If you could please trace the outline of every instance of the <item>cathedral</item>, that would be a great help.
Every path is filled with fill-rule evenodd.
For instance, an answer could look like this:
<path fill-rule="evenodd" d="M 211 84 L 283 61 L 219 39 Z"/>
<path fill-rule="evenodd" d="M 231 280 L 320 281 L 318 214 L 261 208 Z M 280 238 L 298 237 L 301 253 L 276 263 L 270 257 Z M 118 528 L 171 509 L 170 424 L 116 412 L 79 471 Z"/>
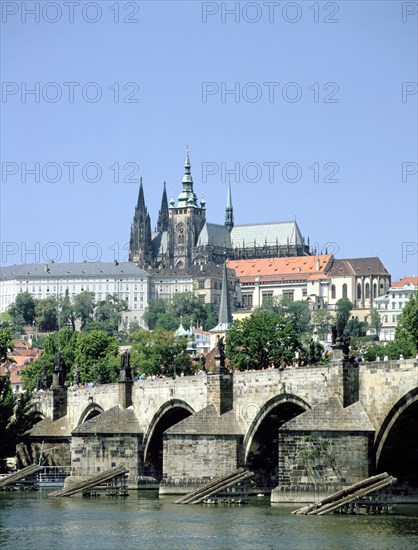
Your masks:
<path fill-rule="evenodd" d="M 309 243 L 306 245 L 296 222 L 283 222 L 247 225 L 235 225 L 230 184 L 228 187 L 224 225 L 209 223 L 206 219 L 206 204 L 203 198 L 199 203 L 194 191 L 189 152 L 187 148 L 184 175 L 182 181 L 182 189 L 178 196 L 176 204 L 173 196 L 168 203 L 165 182 L 163 190 L 161 205 L 155 232 L 151 231 L 151 220 L 145 203 L 142 177 L 130 235 L 129 260 L 144 268 L 188 269 L 194 266 L 211 265 L 222 265 L 226 260 L 253 259 L 287 256 L 298 256 L 309 255 Z"/>

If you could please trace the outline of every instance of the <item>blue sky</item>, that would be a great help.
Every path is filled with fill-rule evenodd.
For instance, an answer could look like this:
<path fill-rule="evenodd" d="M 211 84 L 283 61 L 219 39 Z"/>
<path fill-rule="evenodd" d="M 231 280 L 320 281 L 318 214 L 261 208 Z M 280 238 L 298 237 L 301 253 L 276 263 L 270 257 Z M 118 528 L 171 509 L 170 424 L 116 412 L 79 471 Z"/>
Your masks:
<path fill-rule="evenodd" d="M 186 144 L 189 148 L 196 194 L 205 193 L 208 221 L 223 224 L 228 170 L 239 169 L 231 179 L 236 224 L 296 220 L 303 234 L 321 250 L 326 247 L 340 258 L 379 255 L 394 279 L 418 273 L 417 188 L 417 23 L 417 2 L 240 2 L 236 14 L 224 12 L 234 9 L 236 2 L 112 2 L 37 2 L 2 2 L 1 242 L 3 264 L 41 261 L 53 256 L 62 261 L 124 258 L 139 185 L 137 179 L 143 177 L 146 201 L 155 226 L 164 179 L 169 195 L 180 193 Z M 25 164 L 40 174 L 23 176 Z M 34 8 L 39 10 L 35 16 L 25 12 Z M 70 165 L 75 171 L 71 182 Z"/>

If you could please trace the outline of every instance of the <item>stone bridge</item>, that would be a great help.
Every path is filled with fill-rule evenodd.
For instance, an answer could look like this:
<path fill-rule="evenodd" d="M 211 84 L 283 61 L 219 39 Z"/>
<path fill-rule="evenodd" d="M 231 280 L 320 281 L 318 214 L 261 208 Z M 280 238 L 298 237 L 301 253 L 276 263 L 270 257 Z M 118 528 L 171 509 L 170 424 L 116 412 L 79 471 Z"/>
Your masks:
<path fill-rule="evenodd" d="M 35 395 L 37 409 L 59 427 L 67 438 L 72 434 L 72 446 L 78 440 L 79 448 L 71 454 L 72 464 L 76 456 L 85 456 L 86 436 L 95 434 L 95 445 L 100 434 L 110 434 L 137 438 L 136 446 L 129 447 L 128 454 L 138 456 L 135 475 L 139 476 L 149 473 L 162 477 L 163 471 L 170 476 L 162 460 L 164 445 L 164 461 L 170 461 L 171 452 L 163 440 L 163 433 L 171 434 L 178 444 L 179 430 L 173 426 L 184 426 L 185 432 L 191 433 L 185 419 L 189 416 L 196 419 L 193 430 L 207 442 L 213 437 L 213 427 L 217 422 L 207 404 L 215 404 L 219 415 L 226 412 L 234 421 L 234 428 L 226 427 L 225 437 L 239 436 L 238 463 L 270 475 L 278 465 L 278 428 L 302 413 L 322 406 L 326 418 L 328 400 L 338 397 L 344 409 L 358 402 L 369 419 L 369 427 L 358 430 L 371 433 L 372 448 L 368 452 L 369 471 L 389 469 L 393 475 L 417 476 L 418 452 L 417 422 L 418 414 L 418 362 L 413 360 L 360 363 L 358 368 L 340 363 L 331 365 L 278 370 L 239 372 L 227 376 L 229 387 L 222 389 L 222 375 L 195 376 L 136 381 L 130 385 L 128 402 L 124 401 L 122 382 L 94 387 L 58 388 Z M 125 439 L 114 440 L 108 451 L 104 449 L 103 436 L 100 449 L 95 447 L 91 456 L 118 455 Z M 52 443 L 57 432 L 39 429 L 37 434 L 38 438 L 46 438 L 48 431 Z M 348 424 L 340 427 L 352 432 L 353 428 Z M 133 409 L 134 415 L 128 418 L 126 411 Z M 92 469 L 80 470 L 86 475 L 92 473 Z M 199 452 L 187 444 L 190 452 Z M 100 418 L 107 419 L 105 423 L 98 424 Z M 185 452 L 185 444 L 183 440 L 181 452 Z"/>

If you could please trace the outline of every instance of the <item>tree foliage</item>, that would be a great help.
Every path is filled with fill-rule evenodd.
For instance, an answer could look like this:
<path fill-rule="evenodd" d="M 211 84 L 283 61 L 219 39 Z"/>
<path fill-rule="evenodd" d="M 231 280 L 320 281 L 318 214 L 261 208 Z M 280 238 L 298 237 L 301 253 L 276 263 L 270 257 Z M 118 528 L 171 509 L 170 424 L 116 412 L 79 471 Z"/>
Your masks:
<path fill-rule="evenodd" d="M 140 331 L 135 333 L 130 336 L 129 340 L 132 346 L 131 353 L 131 361 L 133 369 L 138 376 L 143 374 L 148 375 L 155 375 L 174 376 L 182 373 L 186 375 L 193 374 L 193 368 L 191 358 L 186 352 L 187 341 L 186 338 L 175 338 L 172 332 L 168 332 L 161 329 L 156 329 L 153 331 Z"/>
<path fill-rule="evenodd" d="M 277 367 L 286 364 L 291 364 L 295 358 L 295 352 L 302 350 L 302 344 L 291 323 L 280 315 L 264 311 L 255 311 L 251 316 L 234 322 L 229 329 L 226 344 L 226 354 L 234 368 L 241 370 L 248 369 L 262 369 L 273 365 Z"/>
<path fill-rule="evenodd" d="M 376 308 L 372 308 L 370 311 L 370 316 L 369 325 L 378 339 L 379 339 L 380 331 L 382 326 L 382 322 L 381 317 L 378 310 Z"/>
<path fill-rule="evenodd" d="M 190 292 L 176 294 L 172 300 L 151 300 L 144 314 L 144 319 L 149 329 L 153 330 L 156 328 L 168 331 L 173 331 L 177 329 L 181 320 L 185 327 L 192 326 L 203 326 L 203 330 L 208 330 L 217 325 L 217 317 L 214 311 L 212 304 L 205 304 L 201 302 L 197 296 Z"/>
<path fill-rule="evenodd" d="M 54 366 L 55 356 L 59 350 L 62 354 L 62 358 L 66 374 L 66 385 L 71 385 L 74 380 L 75 369 L 77 365 L 81 383 L 90 382 L 104 383 L 117 381 L 120 362 L 118 355 L 119 340 L 103 331 L 92 331 L 88 333 L 73 332 L 69 327 L 47 336 L 44 346 L 44 354 L 37 360 L 26 367 L 22 374 L 26 389 L 30 391 L 45 379 L 48 388 L 52 381 L 52 371 Z"/>
<path fill-rule="evenodd" d="M 290 323 L 297 334 L 305 334 L 309 332 L 310 328 L 310 321 L 311 317 L 308 301 L 294 301 L 286 297 L 280 296 L 266 302 L 261 308 L 264 311 L 266 311 L 276 315 L 281 315 L 284 319 Z"/>
<path fill-rule="evenodd" d="M 81 326 L 82 331 L 87 323 L 93 320 L 93 316 L 95 307 L 95 294 L 89 291 L 85 291 L 76 295 L 74 298 L 73 310 L 76 317 L 80 320 Z"/>
<path fill-rule="evenodd" d="M 16 396 L 13 393 L 9 378 L 6 376 L 0 376 L 0 471 L 5 470 L 5 458 L 15 454 L 15 447 L 18 437 L 31 428 L 36 420 L 36 416 L 31 407 L 29 393 Z M 13 350 L 13 344 L 10 339 L 11 335 L 10 329 L 4 329 L 0 331 L 0 362 L 5 362 L 8 358 L 8 350 Z"/>
<path fill-rule="evenodd" d="M 416 292 L 410 296 L 408 301 L 405 305 L 401 314 L 398 319 L 397 326 L 395 330 L 395 340 L 409 343 L 414 348 L 411 356 L 418 351 L 418 296 Z"/>
<path fill-rule="evenodd" d="M 322 340 L 325 340 L 331 331 L 331 328 L 335 321 L 333 316 L 328 310 L 324 309 L 314 309 L 311 314 L 311 324 L 314 329 L 316 329 L 318 337 Z"/>
<path fill-rule="evenodd" d="M 347 324 L 349 320 L 351 311 L 353 309 L 353 305 L 351 301 L 345 298 L 341 298 L 336 303 L 336 321 L 337 331 L 339 335 L 343 335 Z"/>
<path fill-rule="evenodd" d="M 29 292 L 22 292 L 17 295 L 14 303 L 10 305 L 8 311 L 13 321 L 13 325 L 16 330 L 22 330 L 25 325 L 32 325 L 34 322 L 36 313 L 35 311 L 36 305 L 36 301 Z"/>
<path fill-rule="evenodd" d="M 52 332 L 58 330 L 58 306 L 57 301 L 54 297 L 50 296 L 45 299 L 38 300 L 36 304 L 35 311 L 35 324 L 39 331 L 44 332 Z"/>

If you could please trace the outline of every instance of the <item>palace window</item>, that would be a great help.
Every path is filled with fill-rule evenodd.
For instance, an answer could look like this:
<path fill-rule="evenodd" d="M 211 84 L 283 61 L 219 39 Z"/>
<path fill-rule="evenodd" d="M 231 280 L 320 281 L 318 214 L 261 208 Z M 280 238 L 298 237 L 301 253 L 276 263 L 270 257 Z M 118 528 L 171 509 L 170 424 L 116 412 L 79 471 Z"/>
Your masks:
<path fill-rule="evenodd" d="M 375 282 L 373 285 L 373 298 L 376 298 L 377 296 L 377 286 Z"/>
<path fill-rule="evenodd" d="M 253 298 L 252 294 L 243 294 L 242 299 L 243 297 L 243 307 L 246 308 L 252 308 L 253 302 Z"/>
<path fill-rule="evenodd" d="M 283 299 L 290 301 L 294 301 L 294 291 L 285 291 L 281 294 L 283 295 Z"/>
<path fill-rule="evenodd" d="M 206 281 L 202 280 L 200 281 L 199 282 L 199 289 L 204 289 L 205 287 L 205 282 Z"/>
<path fill-rule="evenodd" d="M 336 288 L 334 284 L 331 287 L 331 298 L 334 299 L 336 298 Z"/>
<path fill-rule="evenodd" d="M 262 293 L 262 304 L 264 304 L 268 302 L 272 301 L 273 297 L 273 293 L 271 292 L 267 293 Z"/>
<path fill-rule="evenodd" d="M 347 299 L 347 284 L 343 284 L 342 289 L 342 297 L 343 299 Z"/>
<path fill-rule="evenodd" d="M 361 286 L 360 282 L 357 286 L 357 299 L 359 299 L 360 301 L 361 297 L 361 293 L 362 294 L 361 290 Z"/>

